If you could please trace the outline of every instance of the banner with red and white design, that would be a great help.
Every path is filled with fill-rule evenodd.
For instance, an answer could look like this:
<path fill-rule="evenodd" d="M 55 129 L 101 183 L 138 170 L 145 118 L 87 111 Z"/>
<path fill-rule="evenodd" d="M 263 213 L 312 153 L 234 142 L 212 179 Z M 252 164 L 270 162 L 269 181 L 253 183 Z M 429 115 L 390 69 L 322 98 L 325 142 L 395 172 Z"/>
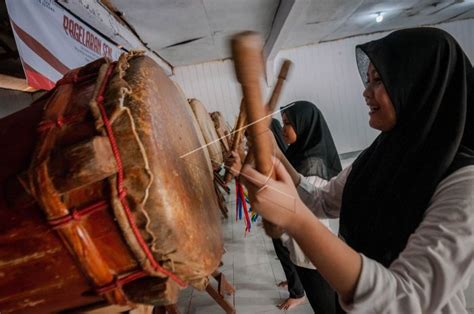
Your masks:
<path fill-rule="evenodd" d="M 65 10 L 53 0 L 6 0 L 7 9 L 28 85 L 35 88 L 48 90 L 53 88 L 55 84 L 65 73 L 71 69 L 79 67 L 104 56 L 116 61 L 123 51 L 114 44 L 92 29 L 87 25 Z"/>

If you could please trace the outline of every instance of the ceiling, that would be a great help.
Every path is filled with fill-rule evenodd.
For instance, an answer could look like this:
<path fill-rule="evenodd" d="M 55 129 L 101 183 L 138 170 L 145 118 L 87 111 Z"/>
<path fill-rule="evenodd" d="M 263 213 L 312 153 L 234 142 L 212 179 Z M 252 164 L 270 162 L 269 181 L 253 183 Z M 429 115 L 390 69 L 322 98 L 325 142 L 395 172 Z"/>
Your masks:
<path fill-rule="evenodd" d="M 268 38 L 273 26 L 280 4 L 279 0 L 102 0 L 101 2 L 116 12 L 136 33 L 147 46 L 152 49 L 173 66 L 192 64 L 227 58 L 231 56 L 228 39 L 234 34 L 244 30 L 253 30 L 262 33 L 264 38 Z M 352 36 L 407 27 L 434 24 L 456 20 L 474 18 L 474 0 L 336 0 L 280 0 L 282 1 L 302 1 L 308 3 L 301 15 L 292 22 L 291 29 L 286 36 L 281 49 L 340 39 Z M 381 23 L 376 23 L 375 18 L 379 12 L 385 17 Z"/>
<path fill-rule="evenodd" d="M 98 15 L 99 10 L 94 11 L 94 7 L 108 8 L 104 12 L 112 12 L 111 18 L 119 21 L 127 30 L 131 29 L 143 44 L 160 56 L 173 67 L 225 59 L 231 57 L 229 41 L 233 34 L 246 30 L 253 30 L 261 33 L 269 42 L 277 35 L 281 35 L 273 54 L 279 50 L 377 32 L 409 27 L 434 24 L 463 19 L 474 18 L 474 0 L 234 0 L 48 0 L 57 2 L 83 18 L 107 37 L 124 36 L 125 32 L 109 27 L 109 33 L 101 26 L 107 24 L 106 18 Z M 18 77 L 24 77 L 8 19 L 4 0 L 0 0 L 0 73 Z M 288 7 L 288 3 L 297 3 L 300 7 L 291 14 L 285 11 Z M 282 15 L 285 19 L 289 15 L 285 28 L 278 29 Z M 378 12 L 385 17 L 381 23 L 376 23 L 375 18 Z"/>

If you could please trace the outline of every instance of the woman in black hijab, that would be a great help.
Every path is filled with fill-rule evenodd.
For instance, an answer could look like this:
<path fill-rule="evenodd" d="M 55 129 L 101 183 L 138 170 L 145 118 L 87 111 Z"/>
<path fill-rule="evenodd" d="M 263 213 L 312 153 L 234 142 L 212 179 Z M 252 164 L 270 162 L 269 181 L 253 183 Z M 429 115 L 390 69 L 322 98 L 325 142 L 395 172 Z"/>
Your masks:
<path fill-rule="evenodd" d="M 467 313 L 463 291 L 474 271 L 474 97 L 473 93 L 474 75 L 471 63 L 453 37 L 444 31 L 433 28 L 417 28 L 396 31 L 384 38 L 358 46 L 356 50 L 359 69 L 366 85 L 364 95 L 369 111 L 369 125 L 381 131 L 374 143 L 362 153 L 354 163 L 321 189 L 312 188 L 288 166 L 275 162 L 276 180 L 270 180 L 247 165 L 241 173 L 246 179 L 250 198 L 257 211 L 266 219 L 286 229 L 296 240 L 313 263 L 338 293 L 340 303 L 346 311 L 361 313 Z M 340 234 L 345 243 L 328 233 L 305 205 L 318 216 L 340 217 Z"/>
<path fill-rule="evenodd" d="M 342 169 L 339 157 L 329 129 L 321 112 L 313 103 L 306 101 L 296 101 L 282 108 L 283 130 L 283 135 L 285 142 L 290 145 L 284 154 L 296 171 L 307 179 L 314 183 L 321 179 L 328 180 L 337 175 Z M 294 239 L 285 234 L 283 238 L 285 247 L 289 250 L 289 256 L 298 277 L 304 288 L 309 302 L 316 313 L 335 313 L 335 296 L 334 292 L 315 267 L 302 251 Z M 326 227 L 330 228 L 328 219 L 320 220 Z M 275 249 L 278 255 L 276 244 Z"/>
<path fill-rule="evenodd" d="M 290 144 L 284 155 L 296 170 L 296 171 L 304 176 L 317 176 L 327 180 L 337 175 L 342 169 L 338 153 L 334 144 L 331 134 L 324 118 L 320 111 L 313 103 L 306 101 L 297 101 L 282 108 L 282 114 L 284 126 L 283 133 L 287 143 Z M 295 132 L 296 140 L 290 139 L 288 133 Z"/>
<path fill-rule="evenodd" d="M 277 119 L 273 118 L 270 125 L 270 129 L 272 132 L 275 138 L 278 148 L 283 152 L 287 151 L 288 146 L 285 142 L 282 132 L 282 127 L 280 123 Z"/>
<path fill-rule="evenodd" d="M 277 284 L 278 287 L 287 287 L 290 296 L 278 305 L 278 308 L 282 310 L 290 310 L 299 305 L 304 303 L 305 299 L 305 291 L 295 266 L 291 260 L 289 250 L 284 245 L 280 238 L 276 239 L 272 239 L 275 252 L 280 262 L 284 272 L 286 280 Z M 282 153 L 286 152 L 288 146 L 283 135 L 283 131 L 280 123 L 277 119 L 273 118 L 270 125 L 270 129 L 273 134 L 276 143 L 279 149 Z"/>

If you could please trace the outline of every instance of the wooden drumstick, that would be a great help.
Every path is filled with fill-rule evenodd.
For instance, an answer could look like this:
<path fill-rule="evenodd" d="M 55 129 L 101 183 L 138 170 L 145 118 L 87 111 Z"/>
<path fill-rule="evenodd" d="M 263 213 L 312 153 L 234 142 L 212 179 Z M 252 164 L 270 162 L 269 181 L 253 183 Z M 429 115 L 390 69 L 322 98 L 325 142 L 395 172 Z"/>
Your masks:
<path fill-rule="evenodd" d="M 232 133 L 233 133 L 231 147 L 230 151 L 236 151 L 238 148 L 240 144 L 244 130 L 244 126 L 246 125 L 247 121 L 246 117 L 246 113 L 244 105 L 244 100 L 242 99 L 240 107 L 239 115 Z M 232 175 L 229 170 L 230 169 L 226 169 L 224 177 L 224 182 L 227 184 L 232 179 Z"/>
<path fill-rule="evenodd" d="M 240 107 L 240 110 L 238 118 L 235 127 L 234 126 L 232 141 L 231 150 L 234 151 L 237 149 L 241 141 L 243 133 L 244 133 L 244 127 L 247 122 L 247 118 L 245 109 L 244 100 L 242 99 Z"/>
<path fill-rule="evenodd" d="M 248 130 L 254 151 L 255 155 L 256 169 L 263 174 L 273 177 L 272 168 L 272 145 L 263 134 L 268 131 L 268 122 L 265 118 L 266 112 L 262 99 L 262 94 L 260 86 L 260 81 L 263 75 L 262 42 L 260 36 L 254 32 L 244 32 L 235 36 L 232 40 L 232 49 L 237 79 L 241 84 L 245 101 L 245 110 L 247 114 L 247 119 L 250 124 Z"/>
<path fill-rule="evenodd" d="M 292 66 L 292 62 L 286 58 L 280 69 L 279 76 L 274 88 L 270 99 L 266 107 L 266 112 L 268 116 L 269 114 L 268 120 L 271 121 L 270 115 L 274 113 L 276 105 L 280 96 L 284 81 L 285 81 L 290 68 Z M 245 160 L 244 164 L 248 162 L 251 163 L 253 162 L 253 154 L 248 154 Z M 267 123 L 270 124 L 270 122 Z"/>
<path fill-rule="evenodd" d="M 279 75 L 271 96 L 271 97 L 267 105 L 267 110 L 268 114 L 270 114 L 274 112 L 280 95 L 281 93 L 283 84 L 287 77 L 290 67 L 291 69 L 292 63 L 289 59 L 285 59 L 280 69 Z"/>
<path fill-rule="evenodd" d="M 289 60 L 285 59 L 280 69 L 279 75 L 271 96 L 268 103 L 266 107 L 267 114 L 270 114 L 274 112 L 277 103 L 282 90 L 283 83 L 286 79 L 289 71 L 293 63 Z M 231 151 L 236 151 L 240 143 L 242 136 L 243 132 L 243 128 L 246 123 L 246 118 L 244 105 L 242 100 L 239 115 L 237 122 L 234 129 L 234 135 L 233 137 Z M 230 173 L 227 169 L 224 178 L 225 182 L 228 183 L 232 179 L 232 175 Z"/>
<path fill-rule="evenodd" d="M 254 32 L 246 32 L 236 35 L 232 40 L 232 50 L 237 78 L 242 86 L 245 102 L 244 102 L 249 124 L 248 130 L 255 158 L 256 169 L 260 172 L 274 179 L 273 166 L 271 158 L 273 150 L 272 143 L 265 134 L 268 130 L 270 120 L 265 118 L 267 111 L 263 104 L 260 85 L 260 81 L 263 75 L 262 42 L 259 35 Z M 281 236 L 283 230 L 263 219 L 264 228 L 267 234 L 273 238 L 277 238 Z"/>

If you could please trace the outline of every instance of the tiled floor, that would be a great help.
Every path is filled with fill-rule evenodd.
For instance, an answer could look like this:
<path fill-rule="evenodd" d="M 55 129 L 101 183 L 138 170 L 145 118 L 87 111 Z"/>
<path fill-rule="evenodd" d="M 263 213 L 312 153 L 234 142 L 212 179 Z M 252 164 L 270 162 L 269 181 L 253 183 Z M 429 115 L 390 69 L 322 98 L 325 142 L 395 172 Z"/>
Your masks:
<path fill-rule="evenodd" d="M 258 222 L 253 224 L 250 233 L 244 234 L 244 221 L 235 221 L 235 202 L 233 197 L 228 204 L 231 217 L 223 222 L 223 233 L 226 252 L 223 257 L 223 265 L 220 269 L 236 289 L 235 295 L 227 297 L 228 301 L 235 306 L 237 313 L 284 313 L 275 306 L 289 296 L 286 289 L 278 288 L 276 284 L 285 279 L 283 271 L 274 251 L 271 239 L 265 235 L 262 227 L 258 226 Z M 206 292 L 202 292 L 191 288 L 187 289 L 181 293 L 178 305 L 180 312 L 184 314 L 204 313 L 208 314 L 224 312 Z M 309 303 L 304 303 L 290 312 L 298 314 L 307 313 L 313 313 Z M 211 283 L 216 283 L 212 278 Z"/>

